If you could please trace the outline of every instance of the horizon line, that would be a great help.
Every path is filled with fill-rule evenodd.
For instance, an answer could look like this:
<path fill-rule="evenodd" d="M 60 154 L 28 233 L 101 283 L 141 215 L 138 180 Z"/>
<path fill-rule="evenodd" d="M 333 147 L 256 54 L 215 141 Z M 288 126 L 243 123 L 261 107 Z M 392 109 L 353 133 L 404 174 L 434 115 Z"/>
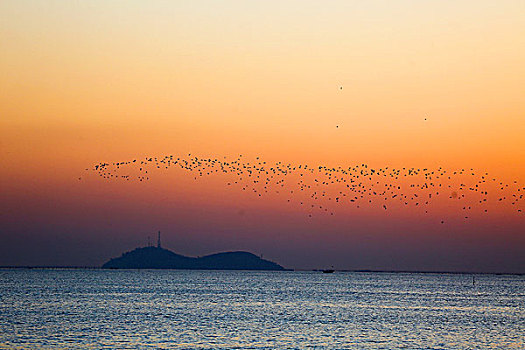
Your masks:
<path fill-rule="evenodd" d="M 383 270 L 361 269 L 335 269 L 335 272 L 354 273 L 402 273 L 425 274 L 453 274 L 457 275 L 461 274 L 480 275 L 512 275 L 521 276 L 525 275 L 525 272 L 480 272 L 458 271 L 441 271 L 435 270 L 431 271 L 417 270 Z M 100 266 L 76 266 L 54 265 L 0 265 L 0 269 L 85 269 L 108 270 L 115 270 L 111 268 L 104 268 Z M 163 268 L 130 268 L 128 269 L 118 269 L 121 270 L 182 270 L 193 271 L 197 270 L 204 271 L 263 271 L 265 270 L 239 270 L 217 269 L 185 269 Z M 272 271 L 273 272 L 319 272 L 324 270 L 320 268 L 312 269 L 301 269 L 285 268 L 284 270 Z"/>

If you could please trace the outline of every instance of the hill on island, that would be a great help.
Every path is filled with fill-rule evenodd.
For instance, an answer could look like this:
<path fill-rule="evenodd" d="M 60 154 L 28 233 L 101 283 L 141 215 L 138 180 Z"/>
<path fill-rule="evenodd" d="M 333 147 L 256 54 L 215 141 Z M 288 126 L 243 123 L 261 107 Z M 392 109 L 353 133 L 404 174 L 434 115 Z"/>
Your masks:
<path fill-rule="evenodd" d="M 251 253 L 239 251 L 219 253 L 197 258 L 180 255 L 169 250 L 157 247 L 141 247 L 125 253 L 120 257 L 111 259 L 101 266 L 102 268 L 117 269 L 196 269 L 219 270 L 285 270 L 283 267 L 275 263 L 261 258 Z"/>

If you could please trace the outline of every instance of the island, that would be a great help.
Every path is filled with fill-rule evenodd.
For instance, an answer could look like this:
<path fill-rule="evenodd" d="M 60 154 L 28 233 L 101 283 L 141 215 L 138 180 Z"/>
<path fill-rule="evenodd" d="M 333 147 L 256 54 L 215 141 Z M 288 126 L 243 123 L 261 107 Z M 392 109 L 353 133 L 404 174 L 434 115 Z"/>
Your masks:
<path fill-rule="evenodd" d="M 228 252 L 219 253 L 200 257 L 190 257 L 177 254 L 167 249 L 161 248 L 160 245 L 156 247 L 151 246 L 138 248 L 123 254 L 119 257 L 111 259 L 102 265 L 102 268 L 109 269 L 192 269 L 215 270 L 267 270 L 282 271 L 287 269 L 271 261 L 265 260 L 251 253 L 242 251 Z"/>

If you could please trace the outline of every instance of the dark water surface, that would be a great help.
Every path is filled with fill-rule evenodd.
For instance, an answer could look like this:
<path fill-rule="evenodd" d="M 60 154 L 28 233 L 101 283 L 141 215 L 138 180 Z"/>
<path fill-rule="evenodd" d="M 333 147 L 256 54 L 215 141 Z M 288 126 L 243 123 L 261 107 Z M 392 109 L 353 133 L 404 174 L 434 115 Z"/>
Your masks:
<path fill-rule="evenodd" d="M 472 285 L 472 275 L 397 273 L 333 273 L 297 272 L 117 270 L 37 269 L 0 269 L 0 348 L 52 349 L 138 349 L 348 349 L 525 349 L 525 276 L 497 275 L 476 275 L 476 284 Z"/>

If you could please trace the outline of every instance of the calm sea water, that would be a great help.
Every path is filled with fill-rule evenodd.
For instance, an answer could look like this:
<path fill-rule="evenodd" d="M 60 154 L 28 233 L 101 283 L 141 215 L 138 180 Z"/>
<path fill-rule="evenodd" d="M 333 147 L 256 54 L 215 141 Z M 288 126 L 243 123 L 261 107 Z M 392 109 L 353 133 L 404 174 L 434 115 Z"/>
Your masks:
<path fill-rule="evenodd" d="M 493 275 L 477 275 L 473 286 L 472 275 L 434 274 L 346 273 L 218 271 L 180 271 L 128 270 L 124 271 L 48 269 L 0 269 L 0 348 L 46 349 L 67 348 L 90 349 L 305 349 L 525 349 L 525 276 Z"/>

